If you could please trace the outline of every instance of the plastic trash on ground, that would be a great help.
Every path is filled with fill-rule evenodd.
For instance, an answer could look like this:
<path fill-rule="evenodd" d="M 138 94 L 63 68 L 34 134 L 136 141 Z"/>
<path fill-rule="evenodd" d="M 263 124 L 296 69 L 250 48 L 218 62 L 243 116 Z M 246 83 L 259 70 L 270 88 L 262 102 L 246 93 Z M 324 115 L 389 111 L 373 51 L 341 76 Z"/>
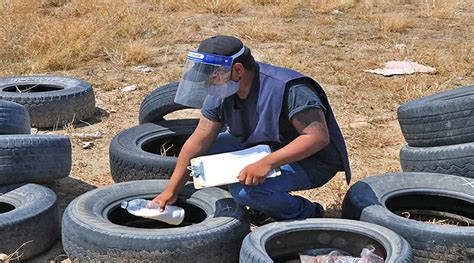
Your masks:
<path fill-rule="evenodd" d="M 390 61 L 385 64 L 384 68 L 381 68 L 373 70 L 364 70 L 364 72 L 372 73 L 382 75 L 388 77 L 395 75 L 407 75 L 417 73 L 417 72 L 422 73 L 429 73 L 433 74 L 437 72 L 435 68 L 419 64 L 419 63 L 407 60 L 402 61 Z"/>
<path fill-rule="evenodd" d="M 383 263 L 384 259 L 374 253 L 375 248 L 371 247 L 363 248 L 360 257 L 353 257 L 342 251 L 336 249 L 332 250 L 327 254 L 327 249 L 311 249 L 300 253 L 300 259 L 301 263 Z M 322 251 L 326 250 L 325 252 Z"/>
<path fill-rule="evenodd" d="M 170 205 L 166 205 L 164 211 L 160 211 L 159 205 L 155 204 L 149 200 L 141 199 L 136 199 L 128 201 L 123 201 L 121 204 L 121 208 L 126 209 L 129 213 L 140 217 L 147 218 L 167 223 L 171 225 L 177 225 L 181 224 L 184 219 L 185 214 L 185 210 L 180 207 Z"/>

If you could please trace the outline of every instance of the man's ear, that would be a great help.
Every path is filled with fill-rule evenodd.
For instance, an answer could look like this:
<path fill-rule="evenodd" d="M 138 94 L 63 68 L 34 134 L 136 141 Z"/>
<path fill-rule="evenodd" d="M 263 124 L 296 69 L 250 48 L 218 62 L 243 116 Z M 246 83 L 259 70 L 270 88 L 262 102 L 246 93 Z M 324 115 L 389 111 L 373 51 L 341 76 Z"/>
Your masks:
<path fill-rule="evenodd" d="M 244 73 L 245 69 L 242 63 L 238 62 L 233 65 L 233 71 L 232 75 L 234 76 L 238 76 L 238 78 L 242 78 L 241 77 Z"/>

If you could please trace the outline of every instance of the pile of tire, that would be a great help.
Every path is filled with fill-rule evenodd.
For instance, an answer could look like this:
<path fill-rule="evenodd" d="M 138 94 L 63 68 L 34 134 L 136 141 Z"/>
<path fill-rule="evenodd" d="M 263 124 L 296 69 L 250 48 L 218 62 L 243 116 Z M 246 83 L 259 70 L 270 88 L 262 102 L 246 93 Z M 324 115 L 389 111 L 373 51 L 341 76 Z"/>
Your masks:
<path fill-rule="evenodd" d="M 349 190 L 343 202 L 342 214 L 343 218 L 359 220 L 374 223 L 388 228 L 404 237 L 413 247 L 415 258 L 418 262 L 474 262 L 474 86 L 468 86 L 420 98 L 402 105 L 398 108 L 398 116 L 401 129 L 408 144 L 400 150 L 400 160 L 403 173 L 384 174 L 367 178 L 357 182 Z M 453 219 L 456 224 L 447 225 L 439 224 Z M 428 224 L 427 220 L 434 221 L 438 220 L 437 224 Z"/>
<path fill-rule="evenodd" d="M 71 145 L 68 137 L 60 135 L 31 135 L 30 118 L 27 109 L 23 106 L 14 102 L 0 100 L 0 230 L 2 242 L 0 242 L 0 253 L 9 255 L 17 252 L 21 260 L 25 260 L 44 251 L 59 237 L 59 219 L 57 199 L 56 195 L 51 189 L 35 183 L 43 183 L 68 176 L 71 169 Z"/>
<path fill-rule="evenodd" d="M 157 88 L 145 97 L 140 107 L 139 118 L 139 125 L 132 127 L 121 132 L 114 137 L 109 148 L 110 168 L 112 177 L 115 182 L 122 182 L 134 180 L 155 179 L 169 179 L 174 169 L 180 149 L 188 137 L 192 134 L 198 123 L 197 119 L 164 120 L 164 116 L 175 111 L 190 108 L 173 102 L 177 89 L 178 84 L 177 82 L 162 86 Z"/>
<path fill-rule="evenodd" d="M 405 139 L 408 144 L 400 150 L 400 160 L 403 171 L 410 172 L 424 172 L 450 174 L 474 178 L 474 86 L 467 86 L 421 98 L 401 105 L 398 109 L 398 119 Z"/>

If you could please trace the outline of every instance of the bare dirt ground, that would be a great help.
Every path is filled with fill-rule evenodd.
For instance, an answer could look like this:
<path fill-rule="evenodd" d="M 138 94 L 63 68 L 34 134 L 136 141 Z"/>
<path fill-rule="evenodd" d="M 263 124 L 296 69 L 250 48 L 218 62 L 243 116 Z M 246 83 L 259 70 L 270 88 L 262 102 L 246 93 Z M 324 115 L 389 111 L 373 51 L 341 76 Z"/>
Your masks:
<path fill-rule="evenodd" d="M 62 134 L 102 132 L 103 138 L 94 140 L 95 147 L 86 150 L 81 147 L 82 140 L 71 138 L 73 147 L 73 164 L 70 177 L 48 185 L 59 195 L 61 212 L 73 198 L 91 189 L 113 183 L 109 168 L 108 150 L 110 142 L 117 133 L 138 124 L 138 110 L 143 97 L 157 87 L 179 79 L 187 51 L 195 48 L 202 39 L 217 34 L 227 34 L 239 37 L 252 51 L 257 60 L 294 69 L 313 77 L 325 88 L 345 137 L 350 156 L 353 173 L 352 183 L 372 175 L 400 171 L 398 151 L 405 143 L 397 122 L 396 110 L 399 105 L 409 100 L 436 92 L 474 83 L 473 67 L 474 9 L 471 1 L 404 0 L 394 1 L 379 0 L 288 1 L 254 0 L 240 2 L 207 0 L 155 1 L 71 1 L 61 0 L 29 1 L 8 1 L 0 4 L 0 76 L 42 74 L 72 76 L 86 80 L 94 86 L 98 111 L 93 119 L 58 130 L 38 130 L 40 134 L 53 133 Z M 329 217 L 339 217 L 341 201 L 348 189 L 341 172 L 327 185 L 321 188 L 297 193 L 324 204 Z M 387 78 L 362 71 L 382 67 L 387 60 L 411 60 L 437 68 L 437 74 L 419 74 Z M 51 250 L 28 262 L 44 262 L 63 253 L 59 240 Z M 147 74 L 132 69 L 138 65 L 147 65 L 153 70 Z M 137 90 L 125 93 L 120 89 L 129 85 L 137 85 Z M 182 118 L 188 112 L 178 112 L 169 118 Z"/>

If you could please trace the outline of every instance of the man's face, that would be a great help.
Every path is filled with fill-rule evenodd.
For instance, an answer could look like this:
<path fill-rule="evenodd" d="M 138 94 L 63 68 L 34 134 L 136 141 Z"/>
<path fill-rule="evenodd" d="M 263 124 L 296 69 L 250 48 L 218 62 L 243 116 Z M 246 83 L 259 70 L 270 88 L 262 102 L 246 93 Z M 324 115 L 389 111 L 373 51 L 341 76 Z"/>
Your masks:
<path fill-rule="evenodd" d="M 230 72 L 224 68 L 222 67 L 217 67 L 209 77 L 208 84 L 213 85 L 222 85 L 226 83 L 226 82 L 230 80 Z"/>

